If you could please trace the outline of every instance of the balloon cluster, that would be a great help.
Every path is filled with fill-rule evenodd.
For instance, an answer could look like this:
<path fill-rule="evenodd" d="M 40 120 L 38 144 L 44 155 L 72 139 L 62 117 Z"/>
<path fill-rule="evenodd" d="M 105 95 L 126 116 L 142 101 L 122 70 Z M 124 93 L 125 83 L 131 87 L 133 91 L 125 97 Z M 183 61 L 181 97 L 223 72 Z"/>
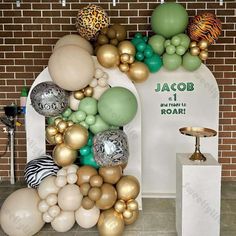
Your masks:
<path fill-rule="evenodd" d="M 200 40 L 198 44 L 196 41 L 191 42 L 190 45 L 190 51 L 191 55 L 195 56 L 199 56 L 200 59 L 204 61 L 208 58 L 208 42 L 205 40 Z"/>
<path fill-rule="evenodd" d="M 147 66 L 150 72 L 153 73 L 157 72 L 161 67 L 162 65 L 162 61 L 159 55 L 154 52 L 152 48 L 148 43 L 148 37 L 144 36 L 144 38 L 141 33 L 136 33 L 134 38 L 131 41 L 135 47 L 136 49 L 136 53 L 135 57 L 137 61 L 143 61 Z"/>

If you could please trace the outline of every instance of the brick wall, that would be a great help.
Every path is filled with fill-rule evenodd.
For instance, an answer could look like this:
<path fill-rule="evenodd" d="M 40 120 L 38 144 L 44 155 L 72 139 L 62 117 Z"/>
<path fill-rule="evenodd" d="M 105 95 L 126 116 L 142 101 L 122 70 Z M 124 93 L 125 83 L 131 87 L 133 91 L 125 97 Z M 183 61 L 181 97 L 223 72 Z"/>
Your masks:
<path fill-rule="evenodd" d="M 53 46 L 58 39 L 63 35 L 76 32 L 74 24 L 78 9 L 90 3 L 95 3 L 103 7 L 109 15 L 111 23 L 121 23 L 127 25 L 128 33 L 131 38 L 136 31 L 149 33 L 151 28 L 149 23 L 152 10 L 158 5 L 160 1 L 153 0 L 149 1 L 145 0 L 129 0 L 131 1 L 119 0 L 116 7 L 112 7 L 112 0 L 107 0 L 91 1 L 67 0 L 66 7 L 62 7 L 58 0 L 21 0 L 21 7 L 17 8 L 14 0 L 2 0 L 0 4 L 0 106 L 8 105 L 12 102 L 19 104 L 19 99 L 21 88 L 25 85 L 30 86 L 39 73 L 47 66 L 48 59 L 52 52 Z M 236 180 L 236 71 L 236 4 L 235 0 L 224 0 L 224 5 L 220 6 L 218 1 L 193 0 L 191 1 L 183 0 L 179 2 L 187 9 L 189 16 L 193 16 L 204 11 L 213 12 L 220 18 L 223 24 L 223 32 L 216 44 L 210 47 L 210 56 L 207 61 L 207 65 L 213 73 L 217 80 L 220 89 L 219 140 L 219 160 L 223 165 L 223 180 Z M 26 161 L 26 154 L 24 125 L 17 128 L 16 135 L 16 174 L 18 179 L 22 178 L 24 168 Z M 9 160 L 10 152 L 0 159 L 0 177 L 3 179 L 9 179 Z M 1 124 L 0 129 L 0 156 L 8 139 L 3 133 Z M 19 119 L 23 122 L 23 116 Z"/>

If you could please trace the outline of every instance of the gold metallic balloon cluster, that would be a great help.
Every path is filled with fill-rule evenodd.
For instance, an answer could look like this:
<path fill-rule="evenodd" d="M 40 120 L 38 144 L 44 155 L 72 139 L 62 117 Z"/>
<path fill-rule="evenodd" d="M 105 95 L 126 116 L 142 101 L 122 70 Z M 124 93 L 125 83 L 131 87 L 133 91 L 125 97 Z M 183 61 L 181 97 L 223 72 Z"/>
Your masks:
<path fill-rule="evenodd" d="M 73 93 L 75 99 L 80 100 L 84 98 L 85 97 L 92 97 L 93 93 L 93 88 L 91 86 L 87 86 L 86 88 L 79 90 L 78 90 L 74 92 Z"/>
<path fill-rule="evenodd" d="M 203 39 L 204 40 L 201 40 L 197 43 L 196 41 L 192 41 L 190 44 L 190 54 L 194 56 L 199 56 L 200 59 L 204 61 L 207 60 L 208 56 L 208 45 L 209 47 L 208 41 Z"/>

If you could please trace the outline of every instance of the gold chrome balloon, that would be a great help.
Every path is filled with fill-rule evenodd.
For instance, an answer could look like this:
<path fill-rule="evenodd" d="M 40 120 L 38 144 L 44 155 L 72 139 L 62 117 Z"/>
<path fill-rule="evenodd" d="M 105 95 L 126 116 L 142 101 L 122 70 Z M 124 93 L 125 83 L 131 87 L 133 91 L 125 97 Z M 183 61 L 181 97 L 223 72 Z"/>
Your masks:
<path fill-rule="evenodd" d="M 60 133 L 59 133 L 55 135 L 54 138 L 56 144 L 61 144 L 63 141 L 63 135 Z"/>
<path fill-rule="evenodd" d="M 122 200 L 119 200 L 115 203 L 114 208 L 118 213 L 123 213 L 125 211 L 126 207 L 126 203 Z"/>
<path fill-rule="evenodd" d="M 130 55 L 130 57 L 128 63 L 130 64 L 134 63 L 135 59 L 133 55 Z"/>
<path fill-rule="evenodd" d="M 133 81 L 137 83 L 141 83 L 148 79 L 149 73 L 148 67 L 143 63 L 141 62 L 134 62 L 134 63 L 130 65 L 130 68 L 128 72 L 127 73 L 128 77 Z"/>
<path fill-rule="evenodd" d="M 80 167 L 77 171 L 77 175 L 78 179 L 77 180 L 77 185 L 81 186 L 81 185 L 85 183 L 89 183 L 91 177 L 95 175 L 97 175 L 97 170 L 94 168 L 90 166 L 84 166 Z"/>
<path fill-rule="evenodd" d="M 97 52 L 97 58 L 99 63 L 106 68 L 110 68 L 113 67 L 118 66 L 120 62 L 120 58 L 118 49 L 114 46 L 110 44 L 107 44 L 100 47 L 99 48 Z"/>
<path fill-rule="evenodd" d="M 72 121 L 67 121 L 67 126 L 69 127 L 73 125 L 75 123 Z"/>
<path fill-rule="evenodd" d="M 57 134 L 58 132 L 57 126 L 56 128 L 54 125 L 50 125 L 46 128 L 46 132 L 49 136 L 53 136 Z"/>
<path fill-rule="evenodd" d="M 195 47 L 197 46 L 197 42 L 193 41 L 190 43 L 190 48 Z"/>
<path fill-rule="evenodd" d="M 75 124 L 67 128 L 65 132 L 64 131 L 64 136 L 63 136 L 65 144 L 66 144 L 70 147 L 75 150 L 79 149 L 84 146 L 86 145 L 88 138 L 88 130 L 82 126 L 78 124 Z"/>
<path fill-rule="evenodd" d="M 53 136 L 49 135 L 46 131 L 46 139 L 49 144 L 55 145 L 56 143 L 54 134 Z"/>
<path fill-rule="evenodd" d="M 122 214 L 124 218 L 125 219 L 129 219 L 133 216 L 133 212 L 130 210 L 126 209 Z"/>
<path fill-rule="evenodd" d="M 83 196 L 87 196 L 89 191 L 91 187 L 89 183 L 82 183 L 84 184 L 80 185 L 80 191 Z"/>
<path fill-rule="evenodd" d="M 200 52 L 200 48 L 196 46 L 197 47 L 194 47 L 190 48 L 190 54 L 194 56 L 198 56 Z"/>
<path fill-rule="evenodd" d="M 137 210 L 132 212 L 133 213 L 132 217 L 128 219 L 126 218 L 124 218 L 125 225 L 129 225 L 134 223 L 138 218 L 139 214 L 139 211 Z"/>
<path fill-rule="evenodd" d="M 87 97 L 91 97 L 93 94 L 93 88 L 89 86 L 85 88 L 84 91 L 84 95 Z"/>
<path fill-rule="evenodd" d="M 116 186 L 118 197 L 118 199 L 123 199 L 121 200 L 127 201 L 131 199 L 135 199 L 138 195 L 140 191 L 140 185 L 137 179 L 133 176 L 126 175 L 128 176 L 123 176 L 119 181 Z"/>
<path fill-rule="evenodd" d="M 128 63 L 129 59 L 130 59 L 130 55 L 126 53 L 122 54 L 121 53 L 120 59 L 121 63 Z"/>
<path fill-rule="evenodd" d="M 61 120 L 62 122 L 62 118 L 59 117 L 55 119 L 54 122 L 54 123 L 56 127 L 57 125 Z"/>
<path fill-rule="evenodd" d="M 91 177 L 90 180 L 90 185 L 93 187 L 101 187 L 103 183 L 103 178 L 99 175 L 95 175 Z"/>
<path fill-rule="evenodd" d="M 57 128 L 60 133 L 64 133 L 64 132 L 66 129 L 68 125 L 66 121 L 63 120 L 61 121 L 57 124 Z"/>
<path fill-rule="evenodd" d="M 200 41 L 199 41 L 198 45 L 201 50 L 204 50 L 208 48 L 208 41 L 207 41 L 203 39 Z"/>
<path fill-rule="evenodd" d="M 53 158 L 56 164 L 63 167 L 72 164 L 74 162 L 77 156 L 77 151 L 70 148 L 70 147 L 63 143 L 61 143 L 54 147 L 53 154 Z"/>
<path fill-rule="evenodd" d="M 129 65 L 127 63 L 123 64 L 123 63 L 119 65 L 119 68 L 121 72 L 128 72 L 129 70 Z"/>
<path fill-rule="evenodd" d="M 88 197 L 93 201 L 95 201 L 99 200 L 102 194 L 102 192 L 100 188 L 96 187 L 92 187 L 89 191 L 88 193 Z"/>
<path fill-rule="evenodd" d="M 98 227 L 99 235 L 102 236 L 120 236 L 123 234 L 124 228 L 124 220 L 121 214 L 116 212 L 114 209 L 110 209 L 102 212 L 99 218 L 97 226 Z"/>
<path fill-rule="evenodd" d="M 208 58 L 208 52 L 204 50 L 200 52 L 199 57 L 200 59 L 204 61 L 205 60 Z"/>
<path fill-rule="evenodd" d="M 130 200 L 126 203 L 128 211 L 129 210 L 134 211 L 138 210 L 138 204 L 136 200 L 132 199 Z"/>
<path fill-rule="evenodd" d="M 79 90 L 77 91 L 76 91 L 72 94 L 74 94 L 74 98 L 78 100 L 80 100 L 84 98 L 84 94 L 83 91 Z"/>
<path fill-rule="evenodd" d="M 136 53 L 135 47 L 130 41 L 126 40 L 125 40 L 121 42 L 120 42 L 118 46 L 119 53 L 120 55 L 123 54 L 128 54 L 134 56 L 135 56 L 135 51 Z"/>
<path fill-rule="evenodd" d="M 122 170 L 121 166 L 117 165 L 119 166 L 102 167 L 99 168 L 99 175 L 103 177 L 104 182 L 112 184 L 116 184 L 118 182 L 122 175 Z"/>
<path fill-rule="evenodd" d="M 81 204 L 83 208 L 88 210 L 94 207 L 95 203 L 96 202 L 92 201 L 89 197 L 85 197 L 82 199 L 82 203 Z"/>

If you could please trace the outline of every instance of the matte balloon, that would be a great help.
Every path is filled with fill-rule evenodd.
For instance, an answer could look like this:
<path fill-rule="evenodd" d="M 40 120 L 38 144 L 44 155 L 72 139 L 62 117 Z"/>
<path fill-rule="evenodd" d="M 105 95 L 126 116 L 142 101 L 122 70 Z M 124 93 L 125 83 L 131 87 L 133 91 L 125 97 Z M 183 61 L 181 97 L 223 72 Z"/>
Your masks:
<path fill-rule="evenodd" d="M 116 184 L 118 182 L 122 175 L 122 170 L 121 166 L 111 166 L 109 167 L 100 167 L 99 170 L 99 174 L 102 178 L 103 177 L 104 182 L 112 184 Z"/>
<path fill-rule="evenodd" d="M 176 47 L 180 45 L 181 41 L 181 38 L 180 37 L 176 35 L 177 36 L 173 36 L 171 40 L 171 44 L 174 46 L 176 46 Z"/>
<path fill-rule="evenodd" d="M 144 61 L 144 63 L 147 65 L 150 72 L 153 73 L 157 72 L 161 68 L 163 64 L 162 60 L 159 55 L 155 54 L 152 57 L 148 58 L 147 57 Z"/>
<path fill-rule="evenodd" d="M 108 209 L 110 210 L 103 211 L 100 216 L 97 225 L 99 233 L 100 236 L 120 236 L 123 234 L 124 228 L 124 222 L 123 218 L 121 214 L 116 212 L 114 209 Z"/>
<path fill-rule="evenodd" d="M 165 38 L 163 36 L 159 35 L 155 35 L 151 37 L 150 38 L 148 42 L 149 46 L 150 44 L 154 52 L 158 54 L 158 55 L 162 55 L 164 52 L 164 46 Z"/>
<path fill-rule="evenodd" d="M 100 215 L 100 211 L 95 205 L 94 207 L 88 210 L 87 210 L 82 207 L 79 208 L 75 213 L 76 222 L 77 222 L 80 227 L 87 229 L 91 228 L 97 224 Z"/>
<path fill-rule="evenodd" d="M 170 55 L 166 53 L 163 56 L 163 65 L 167 70 L 172 71 L 177 69 L 181 66 L 182 60 L 181 56 L 180 56 L 176 54 Z"/>
<path fill-rule="evenodd" d="M 96 115 L 97 113 L 97 100 L 95 98 L 89 97 L 85 97 L 87 98 L 82 99 L 79 105 L 78 109 L 85 112 L 88 115 Z"/>
<path fill-rule="evenodd" d="M 56 205 L 57 203 L 57 195 L 55 194 L 49 194 L 46 199 L 47 204 L 50 206 Z"/>
<path fill-rule="evenodd" d="M 57 179 L 56 177 L 55 182 L 56 186 L 61 188 L 62 187 L 66 185 L 67 183 L 67 177 L 65 176 L 57 176 Z"/>
<path fill-rule="evenodd" d="M 184 46 L 182 46 L 180 45 L 176 47 L 176 54 L 180 55 L 181 56 L 185 54 L 186 50 Z"/>
<path fill-rule="evenodd" d="M 49 117 L 53 117 L 58 115 L 65 111 L 68 105 L 68 93 L 62 88 L 61 88 L 52 82 L 41 82 L 33 88 L 30 94 L 31 105 L 32 105 L 35 110 L 35 111 L 44 116 Z"/>
<path fill-rule="evenodd" d="M 84 38 L 78 35 L 74 34 L 69 34 L 64 36 L 57 41 L 55 46 L 54 47 L 54 51 L 63 46 L 70 45 L 75 45 L 80 47 L 87 51 L 89 54 L 93 55 L 93 48 L 89 41 L 88 41 Z"/>
<path fill-rule="evenodd" d="M 119 53 L 122 54 L 126 53 L 127 54 L 132 55 L 134 56 L 136 51 L 134 46 L 130 41 L 126 40 L 121 42 L 120 42 L 118 46 Z"/>
<path fill-rule="evenodd" d="M 133 81 L 137 83 L 141 83 L 147 80 L 149 75 L 149 71 L 147 67 L 144 63 L 140 62 L 133 62 L 135 63 L 131 64 L 130 69 L 127 74 L 129 78 Z"/>
<path fill-rule="evenodd" d="M 152 29 L 154 32 L 163 36 L 166 38 L 169 38 L 177 34 L 184 32 L 184 31 L 187 27 L 188 23 L 188 14 L 184 7 L 180 4 L 176 3 L 164 3 L 155 8 L 152 14 L 151 19 L 151 23 Z"/>
<path fill-rule="evenodd" d="M 46 178 L 41 182 L 41 183 L 38 188 L 38 193 L 41 199 L 46 199 L 48 195 L 53 194 L 57 194 L 59 190 L 59 186 L 58 188 L 55 184 L 55 181 L 56 177 L 54 176 L 50 176 Z"/>
<path fill-rule="evenodd" d="M 188 35 L 187 35 L 183 33 L 177 35 L 181 40 L 180 45 L 182 46 L 187 50 L 189 48 L 190 42 L 191 41 Z"/>
<path fill-rule="evenodd" d="M 64 46 L 59 48 L 53 53 L 49 59 L 48 66 L 49 72 L 52 79 L 58 86 L 66 90 L 73 91 L 82 89 L 88 85 L 93 78 L 95 68 L 94 66 L 94 62 L 91 55 L 83 49 L 77 46 L 71 45 L 67 45 L 69 46 Z"/>
<path fill-rule="evenodd" d="M 77 185 L 79 185 L 79 186 L 85 183 L 89 183 L 91 177 L 98 174 L 96 169 L 90 166 L 83 166 L 78 169 L 77 174 L 78 179 L 77 181 Z"/>
<path fill-rule="evenodd" d="M 14 236 L 24 236 L 33 235 L 40 231 L 44 224 L 42 217 L 42 213 L 38 209 L 38 205 L 40 201 L 39 197 L 36 190 L 28 188 L 22 188 L 10 194 L 4 202 L 1 208 L 0 215 L 1 228 L 7 235 Z"/>
<path fill-rule="evenodd" d="M 93 96 L 92 97 L 98 100 L 103 93 L 108 89 L 110 88 L 109 85 L 104 86 L 106 87 L 96 86 L 94 89 Z"/>
<path fill-rule="evenodd" d="M 38 210 L 43 213 L 47 212 L 50 206 L 49 206 L 45 200 L 43 200 L 39 202 L 38 206 Z"/>
<path fill-rule="evenodd" d="M 188 51 L 183 57 L 183 65 L 184 69 L 186 69 L 188 71 L 194 71 L 198 69 L 201 65 L 201 59 L 197 56 L 192 56 Z"/>
<path fill-rule="evenodd" d="M 73 94 L 72 92 L 69 97 L 69 105 L 70 109 L 74 110 L 72 111 L 77 111 L 78 109 L 78 105 L 79 107 L 80 100 L 76 99 Z"/>
<path fill-rule="evenodd" d="M 57 205 L 53 205 L 55 206 L 51 206 L 48 211 L 48 214 L 53 218 L 57 217 L 60 213 L 61 210 L 60 209 Z"/>
<path fill-rule="evenodd" d="M 67 175 L 67 180 L 68 184 L 75 184 L 77 181 L 77 175 L 74 173 L 70 174 Z"/>
<path fill-rule="evenodd" d="M 73 226 L 75 223 L 75 219 L 74 212 L 70 211 L 61 211 L 59 215 L 51 222 L 51 225 L 54 230 L 58 232 L 66 232 L 70 230 Z"/>
<path fill-rule="evenodd" d="M 174 54 L 176 50 L 175 46 L 171 45 L 170 45 L 166 47 L 166 53 L 170 55 L 173 55 Z"/>

